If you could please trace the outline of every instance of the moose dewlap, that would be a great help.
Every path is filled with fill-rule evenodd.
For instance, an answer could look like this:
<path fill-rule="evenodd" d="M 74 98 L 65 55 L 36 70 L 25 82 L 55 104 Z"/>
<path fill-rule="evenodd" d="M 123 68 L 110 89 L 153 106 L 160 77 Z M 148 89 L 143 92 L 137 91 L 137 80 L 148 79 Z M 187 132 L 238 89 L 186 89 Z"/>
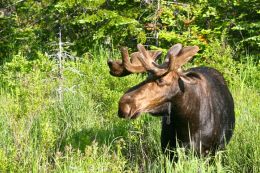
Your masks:
<path fill-rule="evenodd" d="M 110 74 L 114 76 L 120 77 L 128 75 L 132 73 L 139 73 L 148 72 L 149 76 L 146 80 L 128 90 L 121 98 L 119 102 L 118 115 L 119 117 L 132 119 L 138 117 L 140 113 L 145 112 L 149 113 L 153 115 L 158 115 L 162 116 L 161 146 L 163 151 L 166 151 L 166 148 L 171 150 L 177 147 L 177 141 L 180 146 L 193 148 L 199 154 L 205 155 L 209 153 L 214 153 L 218 149 L 222 149 L 230 140 L 232 136 L 235 122 L 234 109 L 234 104 L 232 96 L 221 73 L 212 68 L 206 67 L 198 67 L 189 69 L 182 72 L 181 67 L 191 59 L 200 49 L 196 46 L 190 46 L 184 47 L 180 44 L 176 44 L 170 48 L 165 58 L 165 62 L 157 65 L 156 60 L 162 52 L 158 51 L 147 51 L 142 44 L 137 44 L 138 52 L 133 53 L 129 56 L 127 48 L 121 48 L 122 61 L 118 60 L 115 61 L 109 60 L 108 65 L 110 69 Z"/>

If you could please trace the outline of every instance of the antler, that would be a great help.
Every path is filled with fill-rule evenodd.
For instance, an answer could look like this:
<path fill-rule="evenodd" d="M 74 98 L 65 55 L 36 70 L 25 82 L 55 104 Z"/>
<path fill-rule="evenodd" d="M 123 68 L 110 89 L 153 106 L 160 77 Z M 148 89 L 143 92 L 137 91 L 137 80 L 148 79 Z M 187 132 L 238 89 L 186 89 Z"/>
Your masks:
<path fill-rule="evenodd" d="M 199 47 L 197 46 L 189 46 L 182 48 L 182 45 L 178 43 L 178 44 L 173 45 L 169 50 L 166 57 L 166 61 L 161 65 L 158 64 L 154 61 L 152 61 L 143 45 L 139 44 L 137 45 L 138 49 L 141 54 L 141 56 L 139 58 L 140 61 L 143 65 L 146 70 L 151 72 L 152 74 L 156 76 L 160 76 L 165 74 L 171 71 L 178 71 L 181 67 L 183 65 L 189 61 L 199 50 Z"/>
<path fill-rule="evenodd" d="M 129 58 L 128 50 L 125 46 L 120 49 L 122 57 L 122 61 L 118 60 L 115 61 L 109 60 L 108 63 L 110 69 L 110 73 L 111 75 L 120 77 L 128 75 L 132 73 L 140 73 L 145 72 L 147 71 L 151 73 L 155 76 L 161 76 L 171 71 L 176 71 L 180 69 L 182 65 L 186 63 L 199 51 L 199 47 L 197 46 L 189 46 L 182 48 L 182 46 L 180 43 L 173 45 L 168 51 L 165 62 L 164 63 L 160 65 L 155 62 L 158 57 L 161 53 L 160 51 L 147 51 L 143 45 L 138 43 L 137 47 L 139 52 L 132 53 Z"/>
<path fill-rule="evenodd" d="M 165 63 L 164 63 L 161 65 L 157 64 L 156 62 L 152 60 L 146 50 L 142 44 L 138 44 L 137 47 L 141 55 L 139 58 L 140 61 L 143 65 L 145 69 L 153 74 L 153 75 L 158 76 L 164 75 L 166 73 L 170 70 L 171 70 L 171 66 L 174 66 L 174 57 L 178 55 L 180 52 L 182 48 L 182 45 L 180 44 L 176 44 L 172 46 L 169 50 L 167 54 Z"/>
<path fill-rule="evenodd" d="M 128 71 L 132 73 L 140 73 L 145 71 L 144 67 L 137 61 L 136 62 L 136 57 L 138 57 L 138 54 L 132 54 L 135 56 L 132 56 L 132 59 L 135 59 L 131 61 L 135 61 L 135 64 L 130 62 L 128 53 L 128 49 L 126 47 L 122 47 L 121 49 L 121 53 L 122 57 L 123 67 Z"/>
<path fill-rule="evenodd" d="M 108 62 L 107 62 L 110 69 L 110 74 L 114 76 L 121 77 L 128 75 L 132 73 L 141 73 L 146 71 L 146 70 L 141 62 L 140 63 L 139 57 L 141 56 L 140 52 L 135 52 L 130 55 L 130 59 L 129 56 L 127 47 L 123 47 L 119 50 L 121 51 L 122 61 L 120 60 L 114 60 L 116 61 L 108 60 Z M 155 61 L 161 54 L 161 51 L 148 51 L 149 57 L 150 55 L 151 60 Z"/>

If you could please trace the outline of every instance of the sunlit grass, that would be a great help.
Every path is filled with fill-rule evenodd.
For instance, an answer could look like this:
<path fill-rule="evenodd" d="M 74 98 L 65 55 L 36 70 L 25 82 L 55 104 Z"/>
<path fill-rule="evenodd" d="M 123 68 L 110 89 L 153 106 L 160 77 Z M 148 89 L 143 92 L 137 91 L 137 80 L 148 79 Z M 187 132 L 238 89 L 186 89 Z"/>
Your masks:
<path fill-rule="evenodd" d="M 51 70 L 56 66 L 52 63 L 46 63 L 46 58 L 40 59 L 38 63 L 45 63 L 47 70 L 35 69 L 22 61 L 27 70 L 14 72 L 8 71 L 0 72 L 6 76 L 1 77 L 0 114 L 0 172 L 165 172 L 233 172 L 260 172 L 260 127 L 260 111 L 259 78 L 259 72 L 255 64 L 250 62 L 237 66 L 235 79 L 229 83 L 235 102 L 236 124 L 234 135 L 225 151 L 218 152 L 215 157 L 198 158 L 191 152 L 184 152 L 183 148 L 178 148 L 176 152 L 179 156 L 179 160 L 175 163 L 165 158 L 160 149 L 160 118 L 144 115 L 133 121 L 125 120 L 117 118 L 117 103 L 123 91 L 139 82 L 144 78 L 140 75 L 133 75 L 123 78 L 115 78 L 109 75 L 106 63 L 106 52 L 100 50 L 95 53 L 93 60 L 83 59 L 76 62 L 67 62 L 66 66 L 80 70 L 81 76 L 69 71 L 65 72 L 63 102 L 58 101 L 56 89 L 58 84 L 55 78 L 55 73 Z M 14 62 L 8 69 L 16 69 Z M 18 75 L 19 81 L 16 81 Z"/>

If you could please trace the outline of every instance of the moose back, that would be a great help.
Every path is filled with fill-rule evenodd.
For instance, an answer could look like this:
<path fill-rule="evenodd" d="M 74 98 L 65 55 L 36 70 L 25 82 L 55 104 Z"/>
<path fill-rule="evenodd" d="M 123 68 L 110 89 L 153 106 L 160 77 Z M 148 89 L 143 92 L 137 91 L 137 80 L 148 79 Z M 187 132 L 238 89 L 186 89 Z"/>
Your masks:
<path fill-rule="evenodd" d="M 127 48 L 121 47 L 122 61 L 118 60 L 115 61 L 109 60 L 108 65 L 110 69 L 110 74 L 114 76 L 120 77 L 136 73 L 148 72 L 148 76 L 146 80 L 128 90 L 121 98 L 119 102 L 118 116 L 124 118 L 134 119 L 144 112 L 154 115 L 162 116 L 161 147 L 164 152 L 168 149 L 172 150 L 176 148 L 177 144 L 183 147 L 188 147 L 194 149 L 199 155 L 206 155 L 210 153 L 214 154 L 217 149 L 223 149 L 232 136 L 235 122 L 234 109 L 234 104 L 232 96 L 221 73 L 212 68 L 206 67 L 197 67 L 184 71 L 180 68 L 191 59 L 200 49 L 196 46 L 190 46 L 184 47 L 180 44 L 176 44 L 169 49 L 164 63 L 160 64 L 155 62 L 161 53 L 160 51 L 147 51 L 142 44 L 137 44 L 138 52 L 134 52 L 129 56 Z"/>

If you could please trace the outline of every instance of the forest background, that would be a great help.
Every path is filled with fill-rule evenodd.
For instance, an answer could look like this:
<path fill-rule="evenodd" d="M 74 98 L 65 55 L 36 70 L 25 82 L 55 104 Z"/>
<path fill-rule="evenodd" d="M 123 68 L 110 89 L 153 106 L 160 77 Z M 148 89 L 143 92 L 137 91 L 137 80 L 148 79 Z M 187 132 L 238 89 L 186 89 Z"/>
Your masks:
<path fill-rule="evenodd" d="M 260 2 L 256 0 L 222 0 L 218 1 L 200 0 L 196 1 L 132 0 L 63 0 L 44 0 L 40 1 L 24 0 L 1 0 L 0 6 L 0 172 L 161 172 L 166 168 L 166 172 L 260 172 L 260 127 L 260 62 L 259 58 L 260 48 Z M 226 150 L 220 152 L 213 158 L 197 158 L 192 152 L 186 153 L 180 147 L 176 151 L 180 156 L 179 162 L 173 163 L 167 159 L 164 166 L 164 156 L 160 150 L 160 118 L 144 115 L 134 121 L 125 121 L 117 117 L 117 102 L 125 90 L 143 80 L 145 76 L 139 75 L 132 75 L 120 79 L 110 76 L 106 62 L 108 58 L 119 59 L 120 55 L 118 50 L 119 46 L 128 46 L 130 51 L 135 51 L 138 43 L 144 44 L 147 48 L 161 50 L 166 53 L 167 49 L 177 42 L 186 45 L 198 45 L 200 49 L 199 53 L 186 68 L 204 65 L 214 67 L 223 73 L 235 100 L 236 117 L 237 121 L 234 135 Z"/>

